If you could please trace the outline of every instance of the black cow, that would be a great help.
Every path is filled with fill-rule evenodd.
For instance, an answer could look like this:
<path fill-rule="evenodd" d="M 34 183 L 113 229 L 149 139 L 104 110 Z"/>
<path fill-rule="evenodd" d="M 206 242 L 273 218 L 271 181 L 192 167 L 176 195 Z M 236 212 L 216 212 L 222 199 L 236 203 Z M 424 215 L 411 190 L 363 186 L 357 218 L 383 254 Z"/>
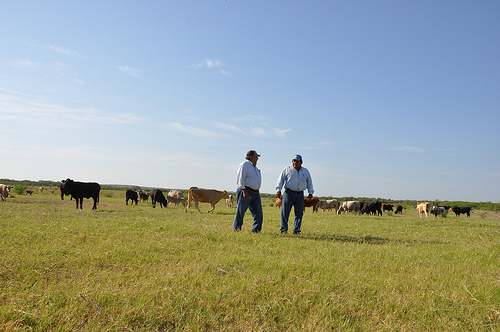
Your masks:
<path fill-rule="evenodd" d="M 471 207 L 454 207 L 449 209 L 454 212 L 457 215 L 455 216 L 460 216 L 460 214 L 467 214 L 467 217 L 470 217 L 471 209 Z"/>
<path fill-rule="evenodd" d="M 132 190 L 127 190 L 126 193 L 126 205 L 128 205 L 128 201 L 130 200 L 132 200 L 132 206 L 134 201 L 137 206 L 138 202 L 138 193 Z"/>
<path fill-rule="evenodd" d="M 385 203 L 382 203 L 382 211 L 393 211 L 393 205 Z"/>
<path fill-rule="evenodd" d="M 380 215 L 382 215 L 382 203 L 377 201 L 378 202 L 371 202 L 365 203 L 362 210 L 361 211 L 362 215 L 363 213 L 367 213 L 369 216 L 372 212 L 375 216 L 375 214 Z"/>
<path fill-rule="evenodd" d="M 139 196 L 139 200 L 142 202 L 146 201 L 147 202 L 148 202 L 149 196 L 151 194 L 144 192 L 146 191 L 141 190 L 137 190 Z"/>
<path fill-rule="evenodd" d="M 160 189 L 152 189 L 150 193 L 151 199 L 153 206 L 154 209 L 156 205 L 156 202 L 159 202 L 162 209 L 163 205 L 165 207 L 167 207 L 168 202 Z"/>
<path fill-rule="evenodd" d="M 403 208 L 402 205 L 397 205 L 395 213 L 396 215 L 398 212 L 401 213 L 403 212 Z"/>
<path fill-rule="evenodd" d="M 432 214 L 436 217 L 438 216 L 436 215 L 441 215 L 445 216 L 446 211 L 447 211 L 445 207 L 441 206 L 433 206 L 432 210 L 429 212 Z"/>
<path fill-rule="evenodd" d="M 70 195 L 69 193 L 65 193 L 64 190 L 64 184 L 65 180 L 61 181 L 64 183 L 62 184 L 61 184 L 59 188 L 61 193 L 61 200 L 64 200 L 64 195 Z M 70 199 L 72 200 L 72 196 Z"/>
<path fill-rule="evenodd" d="M 93 198 L 93 210 L 97 208 L 97 202 L 99 202 L 99 196 L 101 187 L 98 183 L 92 182 L 80 182 L 74 181 L 68 178 L 68 179 L 60 181 L 65 185 L 62 186 L 61 197 L 65 194 L 70 195 L 76 200 L 76 207 L 78 210 L 79 204 L 81 210 L 82 208 L 83 198 Z"/>

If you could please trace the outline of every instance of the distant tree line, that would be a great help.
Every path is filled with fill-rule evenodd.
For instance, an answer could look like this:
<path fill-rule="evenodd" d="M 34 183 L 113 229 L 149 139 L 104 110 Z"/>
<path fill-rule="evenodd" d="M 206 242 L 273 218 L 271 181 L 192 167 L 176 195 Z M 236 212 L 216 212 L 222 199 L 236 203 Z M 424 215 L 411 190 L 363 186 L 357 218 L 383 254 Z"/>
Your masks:
<path fill-rule="evenodd" d="M 57 182 L 48 180 L 41 180 L 37 181 L 29 180 L 20 180 L 4 179 L 0 179 L 0 183 L 13 186 L 19 185 L 23 185 L 27 187 L 59 187 L 61 184 L 61 182 Z"/>

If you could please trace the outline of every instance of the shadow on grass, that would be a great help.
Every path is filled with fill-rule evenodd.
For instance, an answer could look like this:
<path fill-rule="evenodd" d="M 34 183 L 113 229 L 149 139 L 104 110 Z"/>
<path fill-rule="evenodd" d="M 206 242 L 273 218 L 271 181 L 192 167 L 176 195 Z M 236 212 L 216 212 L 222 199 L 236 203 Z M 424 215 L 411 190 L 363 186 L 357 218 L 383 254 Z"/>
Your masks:
<path fill-rule="evenodd" d="M 393 243 L 397 243 L 409 245 L 424 244 L 443 244 L 444 242 L 436 240 L 429 240 L 427 241 L 407 239 L 394 239 L 372 236 L 368 235 L 364 236 L 358 236 L 340 235 L 336 234 L 330 235 L 326 234 L 322 235 L 316 235 L 313 234 L 309 235 L 304 235 L 300 236 L 301 239 L 305 239 L 317 241 L 329 241 L 336 242 L 353 243 L 375 245 L 381 245 Z"/>

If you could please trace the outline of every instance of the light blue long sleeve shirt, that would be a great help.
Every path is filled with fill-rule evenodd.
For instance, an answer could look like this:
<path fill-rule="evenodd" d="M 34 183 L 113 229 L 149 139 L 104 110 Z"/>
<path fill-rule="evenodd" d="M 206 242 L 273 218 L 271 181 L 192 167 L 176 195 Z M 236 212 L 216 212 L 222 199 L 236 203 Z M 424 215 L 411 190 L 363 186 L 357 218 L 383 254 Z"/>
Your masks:
<path fill-rule="evenodd" d="M 254 166 L 252 162 L 247 160 L 240 164 L 237 170 L 237 187 L 241 189 L 248 187 L 255 190 L 259 190 L 261 186 L 261 173 L 257 166 Z"/>
<path fill-rule="evenodd" d="M 307 189 L 309 194 L 314 194 L 313 184 L 311 176 L 309 172 L 306 168 L 303 167 L 302 166 L 298 172 L 293 166 L 286 166 L 283 170 L 278 178 L 276 189 L 278 191 L 282 191 L 282 188 L 286 188 L 295 191 L 303 191 Z"/>

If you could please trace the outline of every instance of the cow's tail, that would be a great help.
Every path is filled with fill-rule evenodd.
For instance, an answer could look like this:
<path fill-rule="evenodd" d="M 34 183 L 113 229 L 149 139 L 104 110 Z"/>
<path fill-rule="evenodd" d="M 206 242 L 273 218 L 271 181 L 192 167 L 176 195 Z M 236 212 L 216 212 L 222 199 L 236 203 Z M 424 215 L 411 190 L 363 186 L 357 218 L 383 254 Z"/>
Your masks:
<path fill-rule="evenodd" d="M 192 201 L 194 200 L 194 196 L 193 194 L 194 190 L 199 189 L 196 187 L 190 187 L 188 194 L 188 201 Z"/>
<path fill-rule="evenodd" d="M 193 197 L 193 191 L 198 188 L 196 187 L 190 187 L 190 188 L 188 192 L 188 198 L 185 204 L 185 212 L 187 212 L 190 204 L 190 202 L 194 200 Z"/>

